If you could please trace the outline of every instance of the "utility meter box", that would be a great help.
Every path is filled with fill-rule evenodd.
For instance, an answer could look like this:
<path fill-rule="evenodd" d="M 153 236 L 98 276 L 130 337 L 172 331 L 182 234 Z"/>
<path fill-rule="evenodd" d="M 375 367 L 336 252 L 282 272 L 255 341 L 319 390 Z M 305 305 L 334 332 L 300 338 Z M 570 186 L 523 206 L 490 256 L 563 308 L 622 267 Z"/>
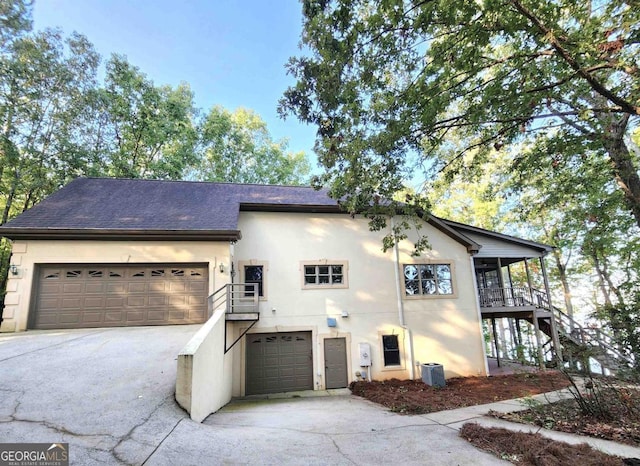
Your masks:
<path fill-rule="evenodd" d="M 366 343 L 359 343 L 360 365 L 362 367 L 371 367 L 371 351 L 370 344 Z"/>
<path fill-rule="evenodd" d="M 426 384 L 432 386 L 439 387 L 443 387 L 446 385 L 443 365 L 435 363 L 421 364 L 422 381 Z"/>

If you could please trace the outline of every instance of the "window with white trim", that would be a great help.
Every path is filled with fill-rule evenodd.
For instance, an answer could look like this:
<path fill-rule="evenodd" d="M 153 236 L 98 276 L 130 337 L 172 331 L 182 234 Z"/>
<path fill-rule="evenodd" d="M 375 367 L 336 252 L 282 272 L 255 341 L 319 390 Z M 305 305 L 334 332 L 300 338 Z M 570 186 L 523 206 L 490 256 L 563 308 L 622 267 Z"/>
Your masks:
<path fill-rule="evenodd" d="M 322 262 L 306 262 L 302 264 L 302 278 L 303 288 L 348 288 L 347 270 L 347 266 L 346 262 L 336 261 L 324 261 Z"/>
<path fill-rule="evenodd" d="M 428 264 L 403 264 L 404 287 L 406 296 L 422 296 L 445 295 L 454 295 L 452 272 L 452 267 L 450 263 L 432 263 Z"/>

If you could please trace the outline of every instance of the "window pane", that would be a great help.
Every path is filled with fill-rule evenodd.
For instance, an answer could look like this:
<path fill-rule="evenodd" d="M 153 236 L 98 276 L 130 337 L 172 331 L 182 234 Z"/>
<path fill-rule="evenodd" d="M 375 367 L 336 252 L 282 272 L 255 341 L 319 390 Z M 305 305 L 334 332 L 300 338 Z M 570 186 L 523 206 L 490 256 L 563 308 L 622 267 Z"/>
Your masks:
<path fill-rule="evenodd" d="M 255 291 L 258 291 L 258 296 L 264 296 L 263 283 L 263 265 L 253 265 L 249 266 L 244 266 L 244 281 L 247 285 L 246 289 L 245 296 L 250 297 L 254 296 Z"/>
<path fill-rule="evenodd" d="M 338 275 L 334 274 L 332 276 L 332 283 L 337 284 L 341 284 L 342 282 L 342 275 Z"/>
<path fill-rule="evenodd" d="M 422 280 L 422 290 L 423 294 L 436 294 L 436 284 L 435 280 Z"/>
<path fill-rule="evenodd" d="M 406 280 L 405 283 L 405 289 L 406 295 L 415 295 L 419 294 L 419 288 L 418 281 L 416 280 Z"/>
<path fill-rule="evenodd" d="M 382 338 L 383 344 L 384 362 L 385 366 L 400 365 L 400 353 L 399 348 L 398 339 L 397 335 L 383 335 Z"/>
<path fill-rule="evenodd" d="M 337 275 L 341 275 L 342 273 L 342 266 L 338 265 L 333 265 L 332 267 L 331 265 L 332 274 Z"/>
<path fill-rule="evenodd" d="M 404 268 L 404 275 L 407 280 L 412 280 L 416 278 L 418 274 L 418 270 L 416 266 L 412 265 L 405 265 Z"/>
<path fill-rule="evenodd" d="M 316 271 L 316 267 L 314 266 L 305 266 L 305 275 L 315 275 Z"/>
<path fill-rule="evenodd" d="M 328 275 L 329 273 L 329 267 L 327 266 L 318 266 L 318 268 L 319 274 Z"/>
<path fill-rule="evenodd" d="M 318 283 L 321 284 L 328 284 L 329 282 L 329 277 L 327 276 L 320 275 L 318 278 Z"/>
<path fill-rule="evenodd" d="M 434 266 L 432 265 L 420 265 L 420 277 L 423 279 L 433 279 L 434 277 Z"/>
<path fill-rule="evenodd" d="M 437 276 L 439 280 L 450 280 L 451 276 L 450 265 L 446 264 L 441 264 L 437 265 Z"/>
<path fill-rule="evenodd" d="M 316 284 L 316 279 L 315 275 L 305 275 L 305 284 Z"/>
<path fill-rule="evenodd" d="M 263 276 L 263 266 L 245 266 L 245 277 L 246 281 L 261 281 Z"/>
<path fill-rule="evenodd" d="M 453 293 L 451 280 L 440 280 L 438 283 L 438 290 L 439 294 L 451 294 Z"/>

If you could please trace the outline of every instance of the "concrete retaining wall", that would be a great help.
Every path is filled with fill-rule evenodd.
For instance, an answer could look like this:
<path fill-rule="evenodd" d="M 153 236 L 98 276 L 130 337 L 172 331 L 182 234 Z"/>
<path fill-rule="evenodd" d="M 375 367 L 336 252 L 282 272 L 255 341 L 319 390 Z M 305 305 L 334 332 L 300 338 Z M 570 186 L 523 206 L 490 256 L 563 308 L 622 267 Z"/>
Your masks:
<path fill-rule="evenodd" d="M 178 354 L 178 362 L 176 388 L 176 400 L 191 416 L 194 421 L 201 422 L 210 414 L 215 412 L 229 402 L 232 396 L 232 352 L 224 355 L 225 343 L 225 314 L 223 310 L 214 311 L 212 316 Z"/>

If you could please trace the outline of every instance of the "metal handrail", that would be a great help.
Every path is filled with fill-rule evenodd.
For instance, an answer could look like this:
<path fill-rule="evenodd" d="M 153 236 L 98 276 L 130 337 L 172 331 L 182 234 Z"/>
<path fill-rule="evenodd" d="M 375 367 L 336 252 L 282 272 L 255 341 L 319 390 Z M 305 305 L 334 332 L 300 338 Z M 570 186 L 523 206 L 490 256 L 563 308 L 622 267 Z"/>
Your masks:
<path fill-rule="evenodd" d="M 507 307 L 528 306 L 532 305 L 533 299 L 532 290 L 527 287 L 502 287 L 500 288 L 480 288 L 479 291 L 480 296 L 479 297 L 481 307 L 494 307 L 498 306 L 503 307 Z"/>
<path fill-rule="evenodd" d="M 217 309 L 224 309 L 226 314 L 239 313 L 248 313 L 259 312 L 259 297 L 256 291 L 256 284 L 238 283 L 233 284 L 227 284 L 218 289 L 208 297 L 208 311 L 210 317 Z"/>
<path fill-rule="evenodd" d="M 508 307 L 531 306 L 551 312 L 561 333 L 576 343 L 599 348 L 604 355 L 609 356 L 625 364 L 633 364 L 633 356 L 629 348 L 620 348 L 615 339 L 601 328 L 586 328 L 556 307 L 551 305 L 546 292 L 535 288 L 523 286 L 519 287 L 479 288 L 479 298 L 481 307 Z"/>

